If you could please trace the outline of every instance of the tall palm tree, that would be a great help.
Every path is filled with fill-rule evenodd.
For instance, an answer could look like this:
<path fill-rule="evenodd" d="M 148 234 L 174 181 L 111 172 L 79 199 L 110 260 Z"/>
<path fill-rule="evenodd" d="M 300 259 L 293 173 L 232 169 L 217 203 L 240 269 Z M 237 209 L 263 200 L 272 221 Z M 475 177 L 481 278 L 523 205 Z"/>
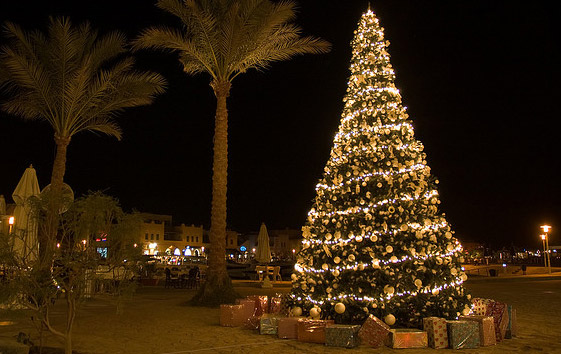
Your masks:
<path fill-rule="evenodd" d="M 157 6 L 179 18 L 182 24 L 181 28 L 154 27 L 145 30 L 133 44 L 136 49 L 146 48 L 170 50 L 179 53 L 179 59 L 185 72 L 189 75 L 205 73 L 211 76 L 210 84 L 217 99 L 215 118 L 211 224 L 210 235 L 211 249 L 207 282 L 194 299 L 195 303 L 214 304 L 233 300 L 234 293 L 226 269 L 225 248 L 227 217 L 226 212 L 227 193 L 228 137 L 227 132 L 228 120 L 227 101 L 233 79 L 250 69 L 266 69 L 272 62 L 286 60 L 296 55 L 308 53 L 324 53 L 329 51 L 330 44 L 320 39 L 311 37 L 300 37 L 301 29 L 293 23 L 295 16 L 295 3 L 291 1 L 274 2 L 270 0 L 157 0 Z"/>
<path fill-rule="evenodd" d="M 74 28 L 68 18 L 51 18 L 46 35 L 38 31 L 26 32 L 13 23 L 5 23 L 6 44 L 0 48 L 0 86 L 8 98 L 0 107 L 5 112 L 27 119 L 40 119 L 49 123 L 53 129 L 56 148 L 55 160 L 52 168 L 50 197 L 47 207 L 46 219 L 39 235 L 40 246 L 38 272 L 38 280 L 48 279 L 47 284 L 52 284 L 51 265 L 54 259 L 53 253 L 59 222 L 58 213 L 60 206 L 68 145 L 75 134 L 84 131 L 97 131 L 121 139 L 121 131 L 114 119 L 118 113 L 127 108 L 150 104 L 155 96 L 164 90 L 165 80 L 158 74 L 133 70 L 134 60 L 126 54 L 126 37 L 117 31 L 101 37 L 86 23 Z M 72 353 L 71 335 L 74 318 L 72 295 L 67 292 L 67 324 L 65 333 L 59 332 L 47 326 L 51 332 L 65 338 L 65 353 Z"/>
<path fill-rule="evenodd" d="M 7 43 L 0 48 L 0 87 L 8 97 L 0 106 L 3 111 L 28 120 L 39 119 L 48 122 L 53 129 L 56 152 L 52 170 L 50 194 L 46 220 L 39 235 L 39 258 L 41 267 L 49 270 L 58 226 L 58 213 L 62 199 L 62 191 L 66 165 L 67 148 L 73 136 L 81 131 L 97 131 L 121 139 L 121 131 L 114 119 L 123 109 L 150 104 L 155 96 L 164 90 L 165 80 L 157 73 L 134 71 L 134 59 L 126 54 L 127 40 L 123 34 L 114 32 L 101 36 L 87 23 L 74 27 L 68 18 L 50 18 L 46 35 L 39 31 L 24 31 L 18 25 L 7 22 L 4 27 Z"/>
<path fill-rule="evenodd" d="M 101 36 L 86 23 L 74 27 L 68 18 L 50 18 L 47 34 L 36 31 L 24 31 L 18 25 L 7 22 L 4 27 L 7 43 L 0 48 L 0 86 L 9 97 L 0 107 L 5 112 L 30 120 L 40 119 L 49 123 L 53 129 L 56 148 L 56 153 L 51 176 L 51 189 L 53 193 L 61 191 L 65 174 L 67 149 L 72 137 L 77 133 L 84 131 L 97 131 L 121 139 L 121 131 L 114 119 L 118 113 L 127 108 L 150 104 L 155 96 L 164 90 L 165 80 L 157 73 L 135 71 L 133 58 L 125 55 L 127 40 L 123 34 L 114 32 Z"/>

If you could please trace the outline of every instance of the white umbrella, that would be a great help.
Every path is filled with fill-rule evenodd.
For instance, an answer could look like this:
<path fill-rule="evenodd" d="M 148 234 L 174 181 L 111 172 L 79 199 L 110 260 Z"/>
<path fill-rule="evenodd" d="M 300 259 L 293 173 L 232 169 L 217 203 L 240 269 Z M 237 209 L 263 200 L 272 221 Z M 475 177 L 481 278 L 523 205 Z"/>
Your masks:
<path fill-rule="evenodd" d="M 33 260 L 37 258 L 38 254 L 37 223 L 32 214 L 32 199 L 38 197 L 40 193 L 39 186 L 35 169 L 31 165 L 25 171 L 12 195 L 12 197 L 16 204 L 14 212 L 15 221 L 14 228 L 16 236 L 14 240 L 14 252 L 17 252 L 21 257 L 25 257 L 28 260 Z"/>
<path fill-rule="evenodd" d="M 256 255 L 255 253 L 255 258 L 259 263 L 263 263 L 268 264 L 271 260 L 271 254 L 267 229 L 264 223 L 262 223 L 260 229 L 257 240 L 258 245 Z"/>
<path fill-rule="evenodd" d="M 4 195 L 0 195 L 0 215 L 5 215 L 6 213 L 6 204 L 5 200 Z"/>

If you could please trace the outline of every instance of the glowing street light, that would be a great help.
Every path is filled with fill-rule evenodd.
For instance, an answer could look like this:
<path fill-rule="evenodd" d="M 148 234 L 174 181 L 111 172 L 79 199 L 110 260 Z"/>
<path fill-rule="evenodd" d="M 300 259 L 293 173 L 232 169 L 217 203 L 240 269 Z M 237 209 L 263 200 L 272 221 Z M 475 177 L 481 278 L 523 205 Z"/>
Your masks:
<path fill-rule="evenodd" d="M 543 225 L 539 227 L 543 230 L 545 234 L 541 236 L 544 243 L 544 251 L 545 255 L 544 256 L 546 263 L 546 267 L 548 267 L 548 273 L 551 273 L 551 269 L 550 254 L 548 240 L 548 232 L 553 228 L 549 225 Z"/>
<path fill-rule="evenodd" d="M 547 267 L 547 263 L 546 250 L 545 239 L 546 241 L 546 235 L 544 234 L 540 235 L 540 236 L 542 240 L 544 253 L 543 258 L 544 256 L 544 267 Z"/>
<path fill-rule="evenodd" d="M 11 235 L 13 227 L 15 221 L 15 217 L 14 216 L 10 216 L 9 219 L 8 224 L 9 222 L 9 232 Z"/>

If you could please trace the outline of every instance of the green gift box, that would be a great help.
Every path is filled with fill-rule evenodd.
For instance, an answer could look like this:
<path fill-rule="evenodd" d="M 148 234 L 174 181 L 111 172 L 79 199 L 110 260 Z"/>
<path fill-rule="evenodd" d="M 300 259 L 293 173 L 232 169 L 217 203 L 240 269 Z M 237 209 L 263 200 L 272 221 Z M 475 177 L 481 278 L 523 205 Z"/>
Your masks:
<path fill-rule="evenodd" d="M 447 326 L 450 348 L 455 349 L 474 349 L 479 347 L 480 343 L 480 338 L 479 323 L 474 321 L 448 321 Z"/>
<path fill-rule="evenodd" d="M 326 346 L 331 346 L 349 348 L 353 348 L 357 347 L 360 343 L 358 333 L 361 327 L 360 325 L 349 325 L 329 324 L 325 329 Z"/>
<path fill-rule="evenodd" d="M 278 330 L 278 324 L 279 318 L 283 317 L 281 316 L 272 314 L 268 314 L 266 313 L 261 316 L 260 321 L 259 328 L 260 334 L 264 335 L 262 334 L 276 335 Z"/>
<path fill-rule="evenodd" d="M 516 337 L 518 334 L 517 318 L 516 313 L 516 309 L 513 308 L 512 305 L 507 305 L 508 315 L 508 324 L 505 336 L 506 339 L 511 339 L 512 337 Z"/>

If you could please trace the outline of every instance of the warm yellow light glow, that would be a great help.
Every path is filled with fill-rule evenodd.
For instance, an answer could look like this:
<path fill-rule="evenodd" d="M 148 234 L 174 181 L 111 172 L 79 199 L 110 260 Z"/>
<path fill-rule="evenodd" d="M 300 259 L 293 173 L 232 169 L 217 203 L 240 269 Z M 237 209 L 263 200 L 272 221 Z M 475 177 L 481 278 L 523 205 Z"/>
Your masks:
<path fill-rule="evenodd" d="M 148 247 L 153 250 L 154 249 L 157 247 L 157 243 L 150 243 Z"/>
<path fill-rule="evenodd" d="M 540 239 L 545 240 L 546 239 L 546 235 L 543 234 L 539 236 L 542 238 Z"/>
<path fill-rule="evenodd" d="M 539 227 L 542 228 L 545 233 L 548 233 L 549 231 L 552 227 L 548 225 L 543 225 Z"/>
<path fill-rule="evenodd" d="M 56 246 L 58 248 L 60 248 L 60 243 L 57 243 Z"/>
<path fill-rule="evenodd" d="M 297 251 L 294 249 L 292 249 L 292 253 L 295 253 Z"/>
<path fill-rule="evenodd" d="M 14 225 L 15 219 L 14 215 L 13 217 L 12 215 L 9 219 L 9 225 Z"/>
<path fill-rule="evenodd" d="M 137 246 L 136 242 L 134 245 L 135 249 Z"/>
<path fill-rule="evenodd" d="M 80 242 L 82 242 L 82 244 L 86 245 L 87 241 L 88 240 L 84 239 Z"/>
<path fill-rule="evenodd" d="M 252 251 L 254 254 L 256 252 L 256 248 L 253 248 Z"/>

